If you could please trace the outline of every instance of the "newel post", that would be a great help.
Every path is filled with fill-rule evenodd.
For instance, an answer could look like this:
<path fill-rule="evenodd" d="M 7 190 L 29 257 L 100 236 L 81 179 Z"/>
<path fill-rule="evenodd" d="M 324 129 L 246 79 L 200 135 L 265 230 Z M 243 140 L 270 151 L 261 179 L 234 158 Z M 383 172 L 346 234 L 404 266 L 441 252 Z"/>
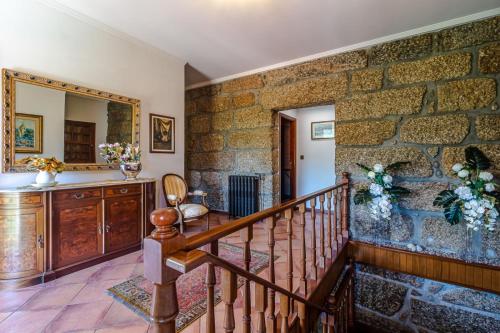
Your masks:
<path fill-rule="evenodd" d="M 175 320 L 179 311 L 176 287 L 176 281 L 180 274 L 179 272 L 166 266 L 165 259 L 171 254 L 183 248 L 185 243 L 185 239 L 183 235 L 179 234 L 173 226 L 178 219 L 178 214 L 176 210 L 172 208 L 165 208 L 156 210 L 151 213 L 151 222 L 155 227 L 152 233 L 144 241 L 144 276 L 154 284 L 151 303 L 150 316 L 153 332 L 158 333 L 176 333 Z"/>
<path fill-rule="evenodd" d="M 348 224 L 349 214 L 349 190 L 350 184 L 349 173 L 343 171 L 342 176 L 342 211 L 341 209 L 342 217 L 342 237 L 347 239 L 349 236 Z"/>

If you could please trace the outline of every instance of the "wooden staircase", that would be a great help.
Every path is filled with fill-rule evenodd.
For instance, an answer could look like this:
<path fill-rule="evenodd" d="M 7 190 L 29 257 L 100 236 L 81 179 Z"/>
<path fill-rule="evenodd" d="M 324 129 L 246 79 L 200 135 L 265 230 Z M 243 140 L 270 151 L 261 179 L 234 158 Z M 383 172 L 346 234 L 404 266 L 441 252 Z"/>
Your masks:
<path fill-rule="evenodd" d="M 353 332 L 354 323 L 353 306 L 353 262 L 348 259 L 348 241 L 349 183 L 348 174 L 344 173 L 341 182 L 336 185 L 217 227 L 190 237 L 179 234 L 173 225 L 177 222 L 177 212 L 171 208 L 157 210 L 151 214 L 151 220 L 156 228 L 144 242 L 144 274 L 154 285 L 150 317 L 154 332 L 174 333 L 178 307 L 176 285 L 177 278 L 202 265 L 207 265 L 207 311 L 204 332 L 216 333 L 215 298 L 214 291 L 216 266 L 221 269 L 221 295 L 224 306 L 223 328 L 225 332 L 234 332 L 237 320 L 242 320 L 244 333 L 256 332 L 315 332 L 319 329 L 323 332 Z M 266 277 L 250 272 L 251 254 L 250 250 L 254 225 L 261 222 L 266 224 L 269 265 Z M 276 284 L 275 259 L 275 230 L 278 219 L 286 220 L 287 236 L 287 282 L 285 288 Z M 243 244 L 243 267 L 239 267 L 218 256 L 218 240 L 237 232 Z M 243 313 L 242 318 L 235 318 L 234 303 L 237 297 L 237 276 L 244 278 L 242 289 Z M 300 239 L 300 255 L 295 257 L 292 248 L 293 239 Z M 292 219 L 295 213 L 299 214 L 299 228 L 293 228 Z M 298 272 L 293 272 L 294 264 L 298 260 L 300 268 Z M 299 284 L 294 286 L 294 277 L 299 277 Z"/>

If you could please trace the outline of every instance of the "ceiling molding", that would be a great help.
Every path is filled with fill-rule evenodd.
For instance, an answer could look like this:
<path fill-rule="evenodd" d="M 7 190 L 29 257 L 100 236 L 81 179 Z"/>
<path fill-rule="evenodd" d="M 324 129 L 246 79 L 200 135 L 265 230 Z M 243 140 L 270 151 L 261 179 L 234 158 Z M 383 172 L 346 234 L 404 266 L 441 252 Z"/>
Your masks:
<path fill-rule="evenodd" d="M 155 46 L 123 32 L 113 28 L 104 23 L 72 9 L 60 3 L 56 0 L 36 0 L 40 3 L 44 5 L 76 19 L 83 23 L 123 40 L 141 47 L 143 47 L 153 51 L 163 57 L 167 57 L 175 60 L 185 65 L 187 61 L 169 53 Z"/>
<path fill-rule="evenodd" d="M 379 44 L 406 38 L 447 28 L 459 25 L 466 23 L 500 15 L 500 7 L 497 8 L 441 22 L 409 30 L 399 33 L 389 35 L 362 42 L 331 50 L 274 64 L 247 71 L 193 84 L 186 87 L 186 90 L 194 89 L 254 74 L 265 72 L 270 70 L 277 69 L 317 59 L 342 53 L 367 48 Z"/>

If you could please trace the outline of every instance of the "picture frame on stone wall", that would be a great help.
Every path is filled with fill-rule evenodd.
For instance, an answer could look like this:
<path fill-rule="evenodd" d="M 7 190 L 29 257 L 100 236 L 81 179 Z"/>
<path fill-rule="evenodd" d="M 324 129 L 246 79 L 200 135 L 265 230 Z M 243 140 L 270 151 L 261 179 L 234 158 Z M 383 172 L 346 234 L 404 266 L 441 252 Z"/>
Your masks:
<path fill-rule="evenodd" d="M 330 121 L 311 122 L 311 139 L 314 140 L 330 140 L 334 138 L 334 122 L 333 120 L 331 121 Z"/>
<path fill-rule="evenodd" d="M 150 113 L 150 153 L 175 153 L 175 118 L 163 115 L 155 114 Z"/>

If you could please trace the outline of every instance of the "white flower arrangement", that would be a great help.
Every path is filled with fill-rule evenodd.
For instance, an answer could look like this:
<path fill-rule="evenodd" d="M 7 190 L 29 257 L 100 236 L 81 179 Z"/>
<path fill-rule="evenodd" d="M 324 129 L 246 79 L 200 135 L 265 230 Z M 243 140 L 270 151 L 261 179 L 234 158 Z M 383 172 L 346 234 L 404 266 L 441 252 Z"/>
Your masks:
<path fill-rule="evenodd" d="M 377 220 L 384 220 L 388 221 L 391 219 L 393 204 L 396 203 L 400 196 L 409 193 L 407 189 L 402 187 L 393 185 L 393 177 L 387 171 L 395 170 L 405 164 L 410 162 L 398 162 L 390 165 L 384 170 L 384 167 L 380 164 L 376 164 L 371 168 L 361 164 L 357 163 L 358 166 L 363 169 L 370 181 L 370 185 L 366 188 L 358 190 L 354 198 L 355 204 L 367 204 L 369 208 L 371 216 Z"/>
<path fill-rule="evenodd" d="M 499 215 L 499 193 L 495 191 L 497 186 L 493 180 L 493 175 L 486 171 L 492 164 L 485 155 L 476 147 L 470 147 L 465 150 L 466 164 L 456 163 L 452 168 L 453 174 L 459 178 L 461 184 L 453 189 L 442 191 L 434 201 L 434 205 L 443 207 L 445 216 L 448 222 L 453 225 L 457 224 L 463 220 L 469 229 L 476 231 L 483 227 L 490 231 L 494 231 Z"/>

